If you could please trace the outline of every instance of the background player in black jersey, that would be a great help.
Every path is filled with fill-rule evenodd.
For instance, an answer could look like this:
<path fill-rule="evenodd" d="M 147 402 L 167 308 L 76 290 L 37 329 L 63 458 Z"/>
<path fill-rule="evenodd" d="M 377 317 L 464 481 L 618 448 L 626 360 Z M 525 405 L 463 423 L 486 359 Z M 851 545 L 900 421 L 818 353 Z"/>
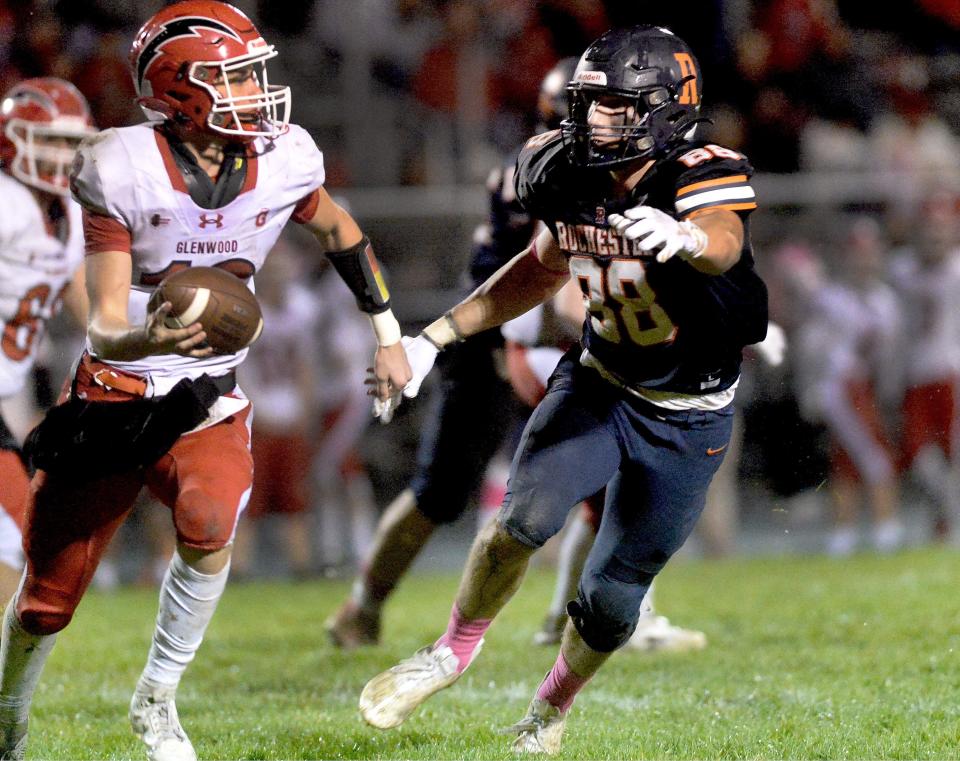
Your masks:
<path fill-rule="evenodd" d="M 431 399 L 419 445 L 416 470 L 410 484 L 392 501 L 379 522 L 374 540 L 349 598 L 327 622 L 326 628 L 334 644 L 347 649 L 378 643 L 382 606 L 438 526 L 460 518 L 479 486 L 487 466 L 507 435 L 516 409 L 512 388 L 497 371 L 495 353 L 504 343 L 499 330 L 495 326 L 446 351 L 437 363 L 443 377 Z M 489 177 L 490 210 L 488 220 L 476 230 L 470 263 L 464 275 L 470 289 L 475 289 L 532 240 L 536 222 L 517 201 L 513 178 L 519 147 Z M 567 110 L 565 88 L 574 71 L 577 58 L 561 60 L 542 81 L 537 110 L 542 131 L 557 129 Z"/>
<path fill-rule="evenodd" d="M 507 494 L 497 519 L 479 534 L 470 553 L 445 633 L 434 643 L 368 682 L 359 699 L 364 720 L 380 729 L 398 726 L 429 696 L 453 683 L 479 652 L 484 632 L 519 585 L 530 556 L 562 527 L 570 508 L 606 485 L 606 503 L 597 538 L 586 563 L 555 665 L 537 690 L 524 719 L 512 727 L 515 751 L 558 752 L 567 713 L 577 693 L 635 628 L 640 601 L 655 576 L 686 539 L 703 508 L 706 490 L 728 447 L 742 347 L 763 339 L 767 324 L 766 288 L 754 270 L 748 230 L 749 211 L 756 207 L 747 160 L 734 150 L 693 140 L 699 116 L 702 77 L 690 48 L 667 29 L 643 26 L 606 32 L 585 51 L 569 87 L 570 116 L 558 130 L 533 137 L 519 156 L 516 173 L 517 199 L 548 228 L 463 302 L 405 343 L 414 376 L 402 393 L 414 396 L 441 349 L 519 315 L 553 294 L 572 276 L 580 286 L 589 307 L 581 344 L 566 354 L 551 378 L 547 394 L 529 420 L 513 462 Z"/>

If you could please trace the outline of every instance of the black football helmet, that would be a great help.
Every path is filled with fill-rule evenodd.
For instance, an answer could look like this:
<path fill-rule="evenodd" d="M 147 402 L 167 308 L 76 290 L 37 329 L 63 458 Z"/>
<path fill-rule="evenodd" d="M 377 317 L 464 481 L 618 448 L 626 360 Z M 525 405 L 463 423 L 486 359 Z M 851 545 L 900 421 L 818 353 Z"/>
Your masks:
<path fill-rule="evenodd" d="M 658 158 L 675 145 L 692 136 L 691 132 L 698 122 L 702 88 L 700 67 L 689 46 L 668 29 L 649 25 L 610 30 L 591 44 L 580 59 L 567 90 L 570 116 L 560 124 L 563 140 L 574 161 L 580 165 L 598 167 L 614 167 L 641 158 Z M 632 109 L 622 125 L 605 125 L 599 130 L 589 120 L 600 99 L 612 97 L 624 100 Z"/>
<path fill-rule="evenodd" d="M 575 57 L 570 57 L 560 60 L 545 76 L 541 83 L 537 105 L 537 114 L 539 122 L 538 131 L 545 131 L 558 129 L 562 121 L 568 117 L 568 103 L 567 88 L 573 78 L 579 59 Z"/>

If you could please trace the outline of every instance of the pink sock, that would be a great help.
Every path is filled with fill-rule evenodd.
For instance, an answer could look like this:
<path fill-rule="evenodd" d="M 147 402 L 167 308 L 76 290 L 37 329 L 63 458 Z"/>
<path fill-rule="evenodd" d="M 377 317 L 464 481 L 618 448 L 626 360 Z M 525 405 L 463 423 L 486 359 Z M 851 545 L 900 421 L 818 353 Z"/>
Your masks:
<path fill-rule="evenodd" d="M 462 673 L 471 661 L 477 646 L 493 619 L 480 619 L 472 620 L 464 617 L 455 602 L 451 612 L 446 633 L 436 641 L 435 646 L 447 645 L 459 659 L 458 672 Z"/>
<path fill-rule="evenodd" d="M 553 667 L 539 687 L 537 693 L 537 698 L 547 701 L 564 713 L 570 708 L 577 694 L 589 680 L 591 677 L 583 677 L 573 672 L 561 652 L 558 656 Z"/>

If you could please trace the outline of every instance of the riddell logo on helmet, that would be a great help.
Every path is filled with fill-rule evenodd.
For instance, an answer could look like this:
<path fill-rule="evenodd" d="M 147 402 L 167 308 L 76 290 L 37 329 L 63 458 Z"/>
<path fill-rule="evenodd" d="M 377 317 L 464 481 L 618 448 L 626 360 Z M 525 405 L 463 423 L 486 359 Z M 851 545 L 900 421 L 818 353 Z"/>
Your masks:
<path fill-rule="evenodd" d="M 605 86 L 607 85 L 607 78 L 605 72 L 597 71 L 583 71 L 585 72 L 580 72 L 575 75 L 575 81 L 587 84 Z"/>

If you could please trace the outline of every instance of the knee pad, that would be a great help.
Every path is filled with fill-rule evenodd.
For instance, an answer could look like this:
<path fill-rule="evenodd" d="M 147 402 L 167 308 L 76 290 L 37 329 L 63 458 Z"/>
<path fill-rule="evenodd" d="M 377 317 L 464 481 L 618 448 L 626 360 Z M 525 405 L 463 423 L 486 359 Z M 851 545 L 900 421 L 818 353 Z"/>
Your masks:
<path fill-rule="evenodd" d="M 588 646 L 595 651 L 603 653 L 613 652 L 626 643 L 635 628 L 639 614 L 638 610 L 632 622 L 612 619 L 598 614 L 590 608 L 585 608 L 579 599 L 570 602 L 567 606 L 567 612 L 581 637 Z"/>
<path fill-rule="evenodd" d="M 179 541 L 187 546 L 200 550 L 215 551 L 223 548 L 232 542 L 235 528 L 240 512 L 238 507 L 214 498 L 207 491 L 200 489 L 188 489 L 180 495 L 174 517 Z"/>
<path fill-rule="evenodd" d="M 64 629 L 71 621 L 78 601 L 72 603 L 68 600 L 57 600 L 50 594 L 44 594 L 42 589 L 38 593 L 30 588 L 29 584 L 25 584 L 17 599 L 16 614 L 24 631 L 32 635 L 52 635 Z"/>
<path fill-rule="evenodd" d="M 584 642 L 593 650 L 605 653 L 612 652 L 626 643 L 636 627 L 640 613 L 640 607 L 653 578 L 652 574 L 644 574 L 644 578 L 631 583 L 621 581 L 607 577 L 585 577 L 581 584 L 577 599 L 570 602 L 567 607 L 568 614 Z"/>

